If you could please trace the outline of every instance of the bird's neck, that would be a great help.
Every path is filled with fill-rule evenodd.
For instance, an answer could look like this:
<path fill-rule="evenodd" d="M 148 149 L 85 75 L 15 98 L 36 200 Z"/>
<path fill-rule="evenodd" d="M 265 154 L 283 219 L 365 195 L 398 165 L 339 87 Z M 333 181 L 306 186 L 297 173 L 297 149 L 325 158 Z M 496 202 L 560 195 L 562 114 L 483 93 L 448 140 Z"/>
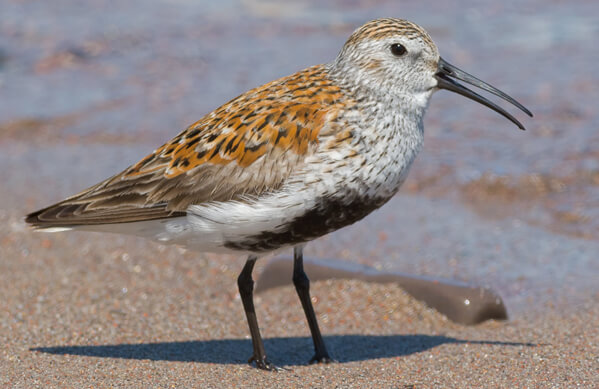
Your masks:
<path fill-rule="evenodd" d="M 337 62 L 326 66 L 330 78 L 334 80 L 335 84 L 343 88 L 348 96 L 352 96 L 355 100 L 385 108 L 388 114 L 398 114 L 410 119 L 415 123 L 421 123 L 425 112 L 428 106 L 432 92 L 430 89 L 415 93 L 411 91 L 405 91 L 400 86 L 392 85 L 392 82 L 383 80 L 374 84 L 370 78 L 364 77 L 364 73 L 348 67 L 341 67 Z"/>

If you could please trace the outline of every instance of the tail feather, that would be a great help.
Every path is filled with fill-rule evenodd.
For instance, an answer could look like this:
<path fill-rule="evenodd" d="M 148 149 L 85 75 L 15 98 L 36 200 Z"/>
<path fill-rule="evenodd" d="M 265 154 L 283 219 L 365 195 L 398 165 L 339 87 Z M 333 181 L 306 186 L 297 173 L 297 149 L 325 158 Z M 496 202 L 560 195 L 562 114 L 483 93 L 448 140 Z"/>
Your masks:
<path fill-rule="evenodd" d="M 61 202 L 39 210 L 29 214 L 25 217 L 25 222 L 37 229 L 48 229 L 57 230 L 68 229 L 79 226 L 137 222 L 141 221 L 184 216 L 186 212 L 167 210 L 166 204 L 159 204 L 148 206 L 131 206 L 96 208 L 90 208 L 91 203 L 75 204 L 68 202 Z"/>

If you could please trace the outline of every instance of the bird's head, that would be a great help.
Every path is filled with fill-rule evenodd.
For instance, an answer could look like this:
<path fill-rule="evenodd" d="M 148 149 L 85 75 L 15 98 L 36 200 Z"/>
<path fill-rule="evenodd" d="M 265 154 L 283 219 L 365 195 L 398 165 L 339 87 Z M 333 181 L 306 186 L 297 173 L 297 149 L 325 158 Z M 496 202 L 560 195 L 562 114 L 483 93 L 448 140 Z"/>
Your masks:
<path fill-rule="evenodd" d="M 440 57 L 437 47 L 424 29 L 413 23 L 402 19 L 386 18 L 371 21 L 356 30 L 346 42 L 332 66 L 332 71 L 344 80 L 346 84 L 353 84 L 358 88 L 367 90 L 372 94 L 393 97 L 400 97 L 403 102 L 408 101 L 414 106 L 425 108 L 433 92 L 439 89 L 447 89 L 476 101 L 496 111 L 516 124 L 519 128 L 524 129 L 523 125 L 501 107 L 455 81 L 460 80 L 496 95 L 516 106 L 530 116 L 533 116 L 526 108 L 505 93 L 448 63 Z"/>

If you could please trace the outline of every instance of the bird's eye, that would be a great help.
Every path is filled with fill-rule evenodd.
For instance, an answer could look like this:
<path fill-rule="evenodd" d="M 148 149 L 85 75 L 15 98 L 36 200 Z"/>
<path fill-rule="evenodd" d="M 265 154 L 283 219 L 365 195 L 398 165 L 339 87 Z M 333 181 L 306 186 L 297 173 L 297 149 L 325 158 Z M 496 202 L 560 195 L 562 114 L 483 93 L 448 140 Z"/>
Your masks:
<path fill-rule="evenodd" d="M 393 55 L 398 57 L 404 55 L 407 51 L 407 49 L 401 44 L 397 43 L 390 45 L 390 49 Z"/>

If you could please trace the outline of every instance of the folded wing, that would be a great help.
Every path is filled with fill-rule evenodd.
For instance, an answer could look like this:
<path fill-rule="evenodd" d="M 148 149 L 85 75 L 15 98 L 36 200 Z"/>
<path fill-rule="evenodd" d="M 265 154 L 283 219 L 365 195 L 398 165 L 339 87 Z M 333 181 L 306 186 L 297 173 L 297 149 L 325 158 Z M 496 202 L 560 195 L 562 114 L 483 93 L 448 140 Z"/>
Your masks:
<path fill-rule="evenodd" d="M 338 113 L 343 96 L 340 90 L 328 81 L 324 67 L 316 66 L 249 91 L 217 109 L 189 127 L 167 143 L 128 169 L 82 192 L 53 205 L 28 215 L 25 221 L 38 228 L 69 227 L 81 225 L 123 223 L 182 216 L 190 205 L 242 199 L 247 196 L 259 196 L 265 192 L 277 191 L 292 173 L 303 165 L 305 158 L 318 148 L 319 136 Z"/>

